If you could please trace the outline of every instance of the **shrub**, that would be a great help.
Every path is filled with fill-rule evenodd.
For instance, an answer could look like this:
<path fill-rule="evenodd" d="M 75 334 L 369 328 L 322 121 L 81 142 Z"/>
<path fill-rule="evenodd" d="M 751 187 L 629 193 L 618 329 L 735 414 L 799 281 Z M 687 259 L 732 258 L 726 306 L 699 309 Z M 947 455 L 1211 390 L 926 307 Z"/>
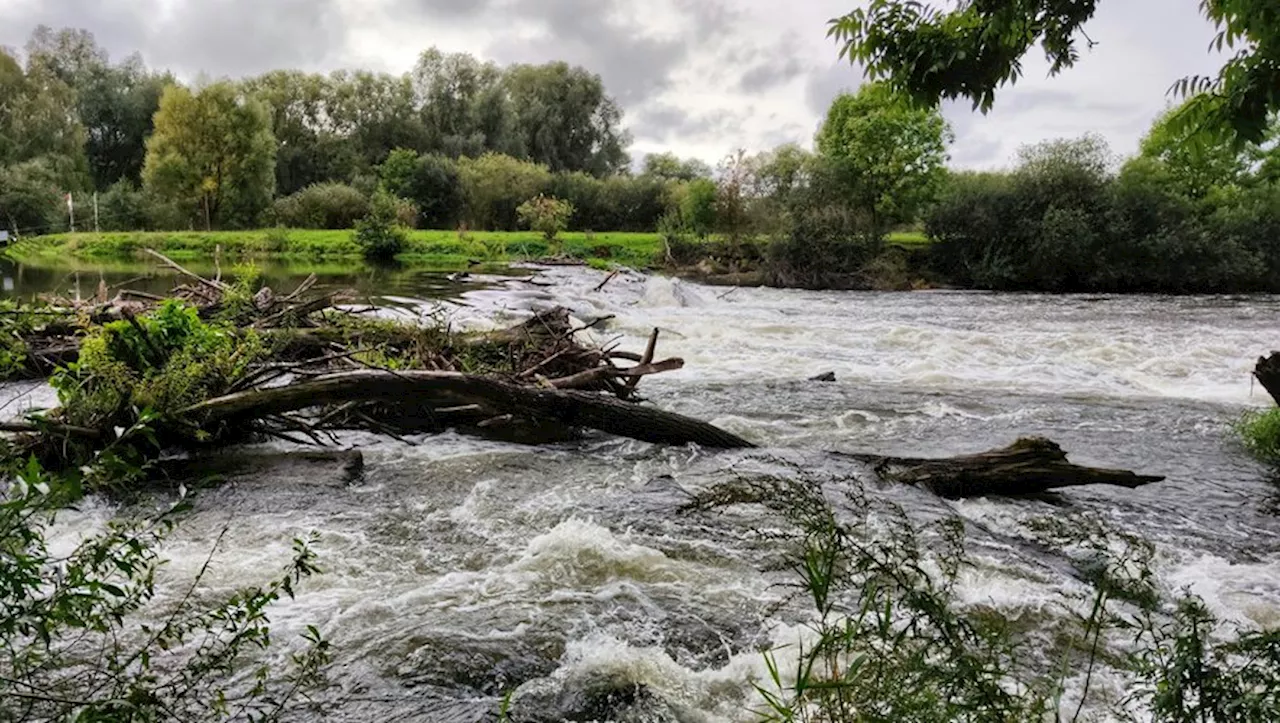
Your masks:
<path fill-rule="evenodd" d="M 131 182 L 123 179 L 108 188 L 99 198 L 99 228 L 104 231 L 135 231 L 149 229 L 151 220 L 151 212 L 147 196 Z"/>
<path fill-rule="evenodd" d="M 690 182 L 685 191 L 681 208 L 685 223 L 692 233 L 700 239 L 704 239 L 716 228 L 717 212 L 717 188 L 715 182 L 709 179 L 702 178 Z"/>
<path fill-rule="evenodd" d="M 30 161 L 10 166 L 0 166 L 0 224 L 0 228 L 9 229 L 23 235 L 36 235 L 67 230 L 68 222 L 65 205 L 56 173 L 50 164 L 40 161 Z"/>
<path fill-rule="evenodd" d="M 464 158 L 458 161 L 459 177 L 465 200 L 465 216 L 471 228 L 496 231 L 503 230 L 515 230 L 518 224 L 517 209 L 521 203 L 545 191 L 550 184 L 551 175 L 547 167 L 499 154 L 489 153 L 477 158 Z"/>
<path fill-rule="evenodd" d="M 532 230 L 542 234 L 547 241 L 554 241 L 560 232 L 564 231 L 574 213 L 574 207 L 568 202 L 556 198 L 540 195 L 523 203 L 517 210 L 521 223 L 525 225 Z"/>
<path fill-rule="evenodd" d="M 417 206 L 414 221 L 405 225 L 436 229 L 453 228 L 463 214 L 464 198 L 457 163 L 451 159 L 435 154 L 420 156 L 414 151 L 400 149 L 393 152 L 379 169 L 383 187 L 396 196 L 407 199 Z"/>
<path fill-rule="evenodd" d="M 407 243 L 407 234 L 405 228 L 400 223 L 399 214 L 403 207 L 396 198 L 385 192 L 379 191 L 371 200 L 369 213 L 363 218 L 356 222 L 354 239 L 361 246 L 365 259 L 383 262 L 389 261 L 404 250 Z"/>
<path fill-rule="evenodd" d="M 351 229 L 355 222 L 369 213 L 369 200 L 367 196 L 351 186 L 338 183 L 323 183 L 309 186 L 294 194 L 275 201 L 272 214 L 277 225 L 293 228 L 314 229 Z"/>
<path fill-rule="evenodd" d="M 1259 460 L 1273 464 L 1280 464 L 1280 409 L 1271 409 L 1264 411 L 1249 411 L 1236 423 L 1236 430 L 1247 450 Z"/>

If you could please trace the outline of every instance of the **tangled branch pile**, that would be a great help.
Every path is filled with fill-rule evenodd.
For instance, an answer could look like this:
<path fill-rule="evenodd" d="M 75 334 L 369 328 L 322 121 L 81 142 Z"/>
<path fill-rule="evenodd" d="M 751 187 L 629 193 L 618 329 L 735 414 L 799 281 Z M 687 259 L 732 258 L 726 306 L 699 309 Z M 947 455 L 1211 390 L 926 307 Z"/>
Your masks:
<path fill-rule="evenodd" d="M 124 290 L 111 296 L 105 286 L 90 300 L 46 299 L 38 306 L 10 306 L 0 317 L 5 339 L 2 371 L 9 378 L 47 378 L 58 393 L 59 407 L 0 427 L 13 435 L 10 452 L 35 455 L 44 465 L 66 470 L 122 454 L 135 464 L 170 449 L 190 450 L 266 437 L 319 444 L 335 440 L 340 430 L 365 430 L 396 437 L 455 429 L 504 438 L 538 442 L 569 438 L 585 427 L 648 441 L 724 447 L 751 446 L 746 441 L 710 425 L 638 403 L 636 389 L 641 377 L 682 368 L 681 359 L 655 360 L 657 330 L 643 355 L 585 344 L 566 309 L 554 308 L 502 332 L 458 334 L 442 321 L 428 326 L 385 320 L 345 305 L 342 294 L 313 294 L 314 276 L 286 296 L 244 280 L 234 285 L 200 277 L 161 257 L 187 279 L 168 299 Z"/>

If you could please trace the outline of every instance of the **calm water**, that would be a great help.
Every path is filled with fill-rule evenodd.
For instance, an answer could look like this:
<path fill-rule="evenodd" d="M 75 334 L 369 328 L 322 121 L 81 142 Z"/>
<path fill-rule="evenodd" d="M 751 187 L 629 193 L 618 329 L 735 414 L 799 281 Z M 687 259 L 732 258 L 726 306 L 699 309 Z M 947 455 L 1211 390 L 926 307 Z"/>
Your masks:
<path fill-rule="evenodd" d="M 1280 625 L 1280 488 L 1230 440 L 1228 425 L 1244 408 L 1270 403 L 1248 378 L 1253 359 L 1280 343 L 1280 299 L 1244 297 L 1067 297 L 957 293 L 885 294 L 713 289 L 660 278 L 622 275 L 597 294 L 601 274 L 576 268 L 541 272 L 543 286 L 510 281 L 468 290 L 444 308 L 458 326 L 504 325 L 551 304 L 568 304 L 582 321 L 615 315 L 599 336 L 639 351 L 652 327 L 662 328 L 659 354 L 685 357 L 686 370 L 645 380 L 642 387 L 656 404 L 714 421 L 761 444 L 758 450 L 718 453 L 605 439 L 537 450 L 446 435 L 411 446 L 360 437 L 369 467 L 363 483 L 346 485 L 335 471 L 303 465 L 270 467 L 203 496 L 169 548 L 168 580 L 186 580 L 198 570 L 223 525 L 231 527 L 209 583 L 219 591 L 264 580 L 288 559 L 290 538 L 317 530 L 325 572 L 273 615 L 281 641 L 313 622 L 336 644 L 336 662 L 321 719 L 337 721 L 490 721 L 503 693 L 512 690 L 523 720 L 558 720 L 591 708 L 602 692 L 641 685 L 647 693 L 609 710 L 619 721 L 747 721 L 759 701 L 750 684 L 765 673 L 760 648 L 804 640 L 805 608 L 785 603 L 777 551 L 747 540 L 743 529 L 774 522 L 749 509 L 718 518 L 675 514 L 685 495 L 752 469 L 819 477 L 839 486 L 862 472 L 826 453 L 836 449 L 937 456 L 1003 446 L 1022 434 L 1044 434 L 1062 443 L 1076 461 L 1167 475 L 1168 481 L 1138 491 L 1078 488 L 1051 500 L 942 501 L 910 487 L 876 487 L 873 494 L 901 504 L 918 520 L 957 515 L 967 523 L 974 566 L 961 577 L 965 604 L 998 606 L 1013 616 L 1053 620 L 1085 605 L 1088 591 L 1065 563 L 1067 550 L 1033 543 L 1034 520 L 1094 517 L 1153 540 L 1161 585 L 1194 590 L 1225 620 L 1256 626 Z M 115 510 L 101 501 L 61 519 L 63 544 L 109 519 Z M 1123 693 L 1124 676 L 1105 671 L 1093 689 L 1104 696 Z M 436 280 L 423 285 L 391 295 L 430 297 Z M 803 381 L 827 370 L 837 373 L 834 385 Z"/>
<path fill-rule="evenodd" d="M 470 287 L 450 280 L 450 274 L 416 269 L 379 268 L 358 263 L 317 265 L 276 263 L 256 261 L 255 272 L 261 274 L 263 282 L 277 291 L 290 292 L 313 272 L 319 277 L 315 290 L 352 290 L 359 300 L 400 307 L 416 305 L 420 300 L 455 296 Z M 177 272 L 151 263 L 134 261 L 113 263 L 109 266 L 80 265 L 65 267 L 34 266 L 0 258 L 0 297 L 28 300 L 43 296 L 58 296 L 70 299 L 92 297 L 103 283 L 111 296 L 121 288 L 164 295 L 184 280 Z M 218 270 L 211 263 L 182 261 L 182 266 L 193 272 L 213 279 Z M 229 264 L 222 267 L 222 278 L 233 282 L 245 270 Z"/>

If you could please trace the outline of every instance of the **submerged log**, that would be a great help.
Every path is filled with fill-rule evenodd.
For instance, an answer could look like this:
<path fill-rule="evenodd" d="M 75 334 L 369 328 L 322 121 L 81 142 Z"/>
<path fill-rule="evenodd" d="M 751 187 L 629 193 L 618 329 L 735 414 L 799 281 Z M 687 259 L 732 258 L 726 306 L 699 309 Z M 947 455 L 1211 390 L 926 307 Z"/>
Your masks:
<path fill-rule="evenodd" d="M 1276 403 L 1280 406 L 1280 352 L 1273 352 L 1270 356 L 1260 357 L 1253 373 L 1255 377 Z"/>
<path fill-rule="evenodd" d="M 575 427 L 583 427 L 654 443 L 671 444 L 693 443 L 712 448 L 752 448 L 752 443 L 706 422 L 597 393 L 520 385 L 493 378 L 450 372 L 394 372 L 371 370 L 333 374 L 284 386 L 240 392 L 202 402 L 183 411 L 181 416 L 206 425 L 220 422 L 233 423 L 314 408 L 358 402 L 374 402 L 420 408 L 429 407 L 442 410 L 478 405 L 491 420 L 509 415 L 537 422 L 544 421 Z"/>
<path fill-rule="evenodd" d="M 972 455 L 938 459 L 904 458 L 869 455 L 847 455 L 872 464 L 876 472 L 886 480 L 923 487 L 944 498 L 1033 495 L 1055 489 L 1099 484 L 1117 486 L 1132 489 L 1162 481 L 1165 477 L 1141 475 L 1128 471 L 1087 467 L 1070 463 L 1059 445 L 1045 438 L 1022 438 L 1008 447 Z"/>

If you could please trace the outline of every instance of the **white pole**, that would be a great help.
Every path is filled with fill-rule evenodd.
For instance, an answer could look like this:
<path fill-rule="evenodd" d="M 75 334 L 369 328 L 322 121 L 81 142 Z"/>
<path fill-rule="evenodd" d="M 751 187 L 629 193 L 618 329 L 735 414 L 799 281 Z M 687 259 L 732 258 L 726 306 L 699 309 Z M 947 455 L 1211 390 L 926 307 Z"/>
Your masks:
<path fill-rule="evenodd" d="M 95 233 L 100 233 L 99 222 L 98 195 L 96 190 L 93 195 L 94 228 Z"/>
<path fill-rule="evenodd" d="M 73 194 L 67 193 L 66 198 L 68 208 L 70 229 L 71 233 L 76 233 L 75 223 Z"/>

